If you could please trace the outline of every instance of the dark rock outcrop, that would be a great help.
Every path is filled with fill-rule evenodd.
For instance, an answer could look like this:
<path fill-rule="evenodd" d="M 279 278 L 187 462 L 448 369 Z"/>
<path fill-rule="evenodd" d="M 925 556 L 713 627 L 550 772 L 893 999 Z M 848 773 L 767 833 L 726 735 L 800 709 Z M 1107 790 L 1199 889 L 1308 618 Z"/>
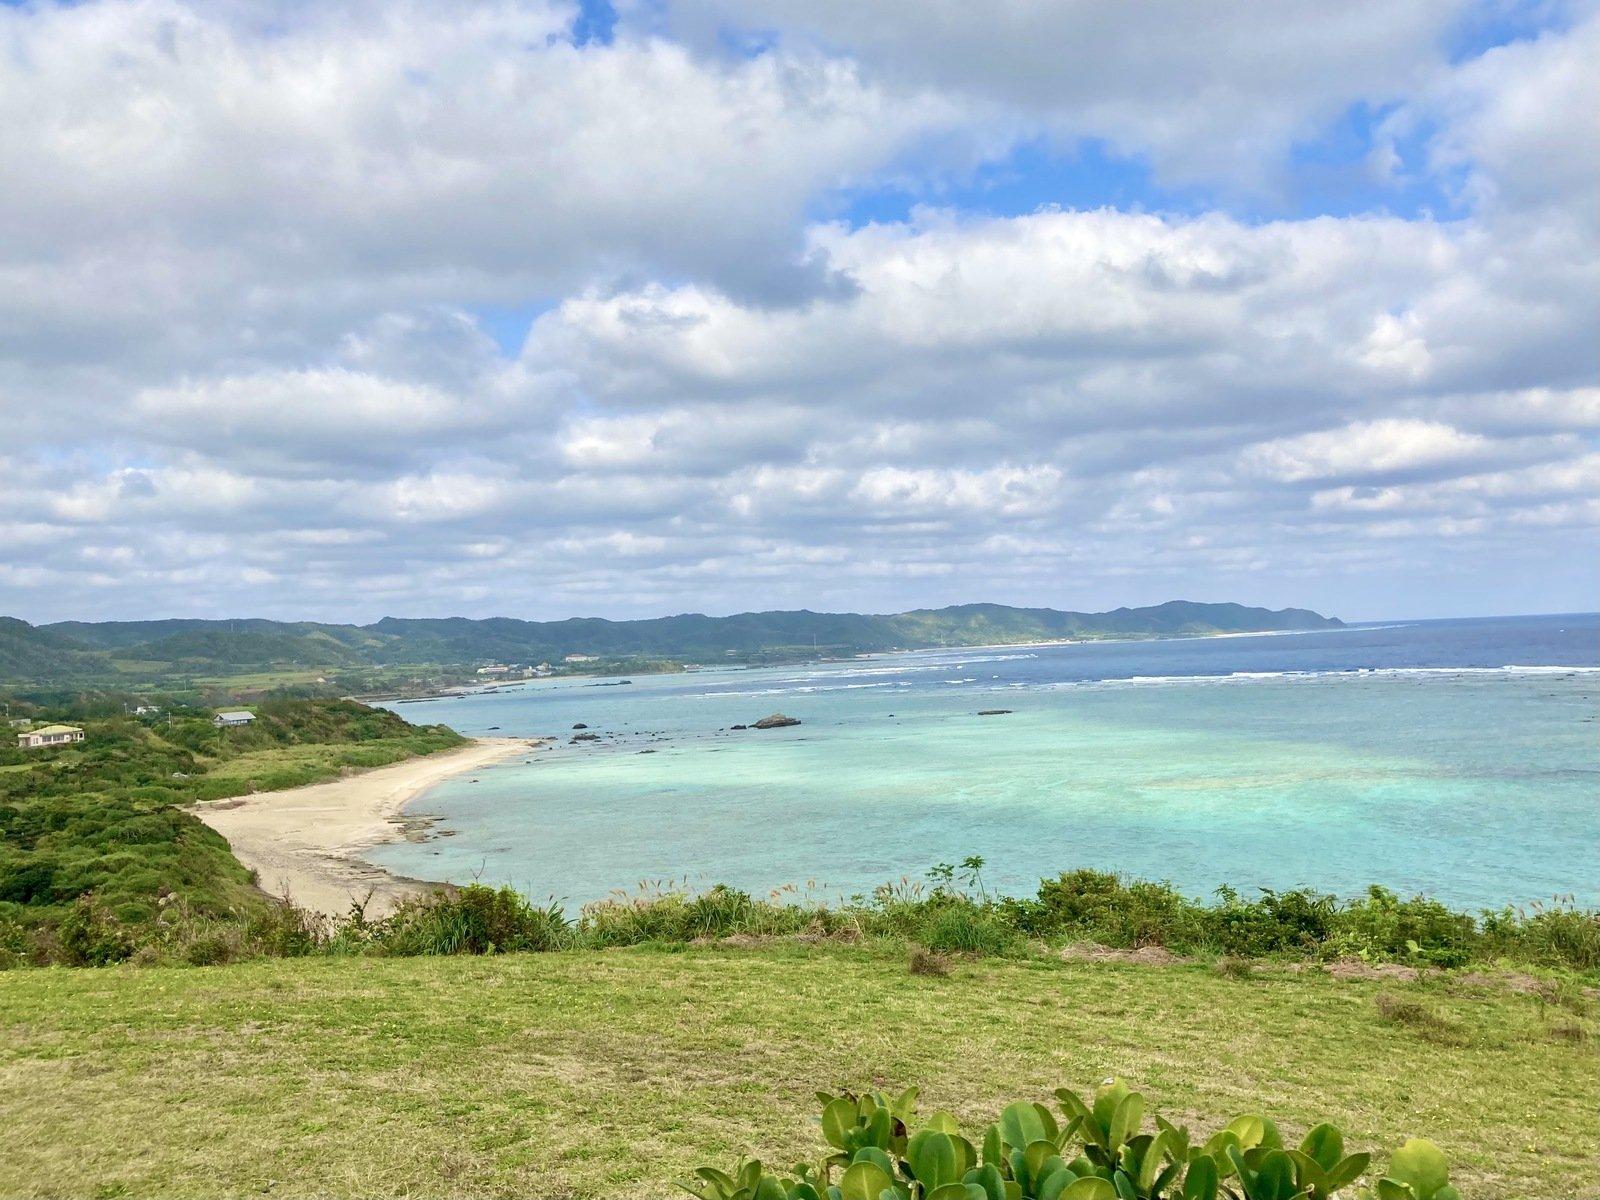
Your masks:
<path fill-rule="evenodd" d="M 769 729 L 796 726 L 802 723 L 799 719 L 793 718 L 781 713 L 774 713 L 753 723 L 753 729 Z"/>

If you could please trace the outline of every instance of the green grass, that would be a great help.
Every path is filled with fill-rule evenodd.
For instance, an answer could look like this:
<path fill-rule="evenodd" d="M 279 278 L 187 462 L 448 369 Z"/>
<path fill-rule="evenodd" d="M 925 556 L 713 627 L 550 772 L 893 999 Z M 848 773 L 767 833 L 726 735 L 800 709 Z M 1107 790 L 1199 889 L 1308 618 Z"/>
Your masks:
<path fill-rule="evenodd" d="M 334 779 L 345 769 L 369 769 L 401 761 L 417 754 L 452 748 L 462 742 L 439 738 L 437 744 L 408 735 L 348 744 L 308 744 L 248 752 L 213 766 L 206 777 L 213 781 L 240 781 L 255 785 L 258 790 L 273 790 Z"/>
<path fill-rule="evenodd" d="M 1591 1045 L 1595 1021 L 1527 995 L 1460 984 L 1339 981 L 1317 972 L 1267 973 L 1242 981 L 1203 967 L 1015 960 L 957 961 L 949 977 L 912 976 L 902 955 L 878 948 L 782 943 L 754 949 L 638 949 L 474 958 L 269 960 L 208 969 L 37 970 L 0 973 L 0 1127 L 10 1131 L 0 1165 L 0 1196 L 656 1197 L 690 1167 L 756 1153 L 777 1164 L 819 1155 L 812 1090 L 853 1085 L 922 1086 L 924 1110 L 942 1106 L 975 1127 L 1006 1102 L 1068 1085 L 1084 1092 L 1113 1071 L 1144 1092 L 1155 1109 L 1208 1132 L 1239 1111 L 1264 1110 L 1295 1134 L 1323 1118 L 1340 1124 L 1355 1148 L 1389 1149 L 1413 1133 L 1440 1143 L 1468 1200 L 1600 1196 L 1594 1156 L 1600 1089 Z"/>

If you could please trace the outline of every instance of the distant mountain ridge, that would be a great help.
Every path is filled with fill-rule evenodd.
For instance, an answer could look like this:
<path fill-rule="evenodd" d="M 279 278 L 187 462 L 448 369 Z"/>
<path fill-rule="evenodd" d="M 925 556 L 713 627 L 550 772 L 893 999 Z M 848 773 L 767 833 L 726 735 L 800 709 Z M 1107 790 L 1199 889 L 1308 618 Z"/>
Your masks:
<path fill-rule="evenodd" d="M 652 658 L 689 662 L 815 651 L 833 654 L 1090 638 L 1164 637 L 1340 628 L 1343 622 L 1303 609 L 1270 610 L 1231 603 L 1172 601 L 1160 605 L 1092 613 L 978 603 L 884 615 L 798 611 L 751 612 L 717 618 L 695 613 L 632 621 L 584 618 L 539 622 L 508 618 L 385 618 L 366 626 L 259 619 L 174 619 L 122 622 L 65 621 L 36 627 L 14 618 L 0 618 L 0 678 L 27 679 L 117 671 L 116 662 L 184 673 L 291 667 L 359 668 L 416 665 L 558 662 L 572 653 L 601 659 Z"/>

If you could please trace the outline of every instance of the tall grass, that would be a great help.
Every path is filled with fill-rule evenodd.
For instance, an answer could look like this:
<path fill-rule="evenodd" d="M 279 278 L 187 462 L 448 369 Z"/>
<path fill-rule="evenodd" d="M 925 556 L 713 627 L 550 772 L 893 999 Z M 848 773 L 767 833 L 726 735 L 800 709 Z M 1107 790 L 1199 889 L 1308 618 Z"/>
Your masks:
<path fill-rule="evenodd" d="M 537 904 L 512 888 L 448 887 L 404 903 L 389 917 L 371 921 L 359 905 L 343 918 L 327 922 L 280 903 L 241 915 L 216 914 L 168 896 L 153 922 L 126 922 L 91 895 L 78 899 L 66 920 L 40 930 L 0 918 L 0 967 L 42 962 L 99 965 L 125 960 L 206 964 L 243 958 L 324 953 L 393 956 L 557 951 L 655 944 L 682 945 L 733 938 L 813 937 L 874 940 L 946 954 L 1001 955 L 1025 952 L 1030 946 L 1087 943 L 1122 950 L 1158 945 L 1179 953 L 1230 960 L 1354 958 L 1435 968 L 1499 962 L 1593 975 L 1600 967 L 1600 914 L 1575 907 L 1568 898 L 1546 905 L 1471 916 L 1424 897 L 1404 899 L 1378 886 L 1352 902 L 1309 891 L 1264 892 L 1252 900 L 1224 888 L 1212 904 L 1185 898 L 1169 886 L 1082 869 L 1043 881 L 1034 897 L 994 899 L 943 883 L 930 887 L 905 879 L 842 902 L 826 903 L 812 890 L 784 889 L 762 899 L 721 884 L 701 893 L 670 884 L 647 884 L 584 906 L 574 919 L 555 900 Z"/>

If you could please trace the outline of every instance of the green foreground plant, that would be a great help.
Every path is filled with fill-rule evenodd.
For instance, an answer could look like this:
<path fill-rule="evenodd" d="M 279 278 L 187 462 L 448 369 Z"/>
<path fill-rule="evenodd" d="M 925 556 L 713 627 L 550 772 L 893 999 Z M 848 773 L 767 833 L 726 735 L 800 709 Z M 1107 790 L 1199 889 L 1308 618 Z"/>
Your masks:
<path fill-rule="evenodd" d="M 951 1114 L 936 1111 L 914 1131 L 916 1087 L 892 1098 L 881 1092 L 820 1094 L 822 1134 L 832 1151 L 818 1162 L 797 1164 L 788 1172 L 770 1171 L 758 1160 L 747 1160 L 732 1172 L 704 1166 L 678 1185 L 701 1200 L 1220 1200 L 1329 1200 L 1356 1185 L 1372 1159 L 1365 1151 L 1346 1155 L 1343 1135 L 1333 1124 L 1318 1124 L 1291 1148 L 1271 1118 L 1250 1114 L 1239 1116 L 1201 1143 L 1187 1129 L 1155 1116 L 1153 1132 L 1142 1132 L 1146 1109 L 1143 1097 L 1118 1079 L 1100 1086 L 1088 1104 L 1065 1087 L 1055 1092 L 1062 1117 L 1043 1104 L 1021 1101 L 1009 1105 L 975 1140 L 968 1140 Z M 1431 1142 L 1413 1138 L 1392 1154 L 1387 1172 L 1359 1192 L 1363 1200 L 1459 1200 L 1442 1153 Z"/>

